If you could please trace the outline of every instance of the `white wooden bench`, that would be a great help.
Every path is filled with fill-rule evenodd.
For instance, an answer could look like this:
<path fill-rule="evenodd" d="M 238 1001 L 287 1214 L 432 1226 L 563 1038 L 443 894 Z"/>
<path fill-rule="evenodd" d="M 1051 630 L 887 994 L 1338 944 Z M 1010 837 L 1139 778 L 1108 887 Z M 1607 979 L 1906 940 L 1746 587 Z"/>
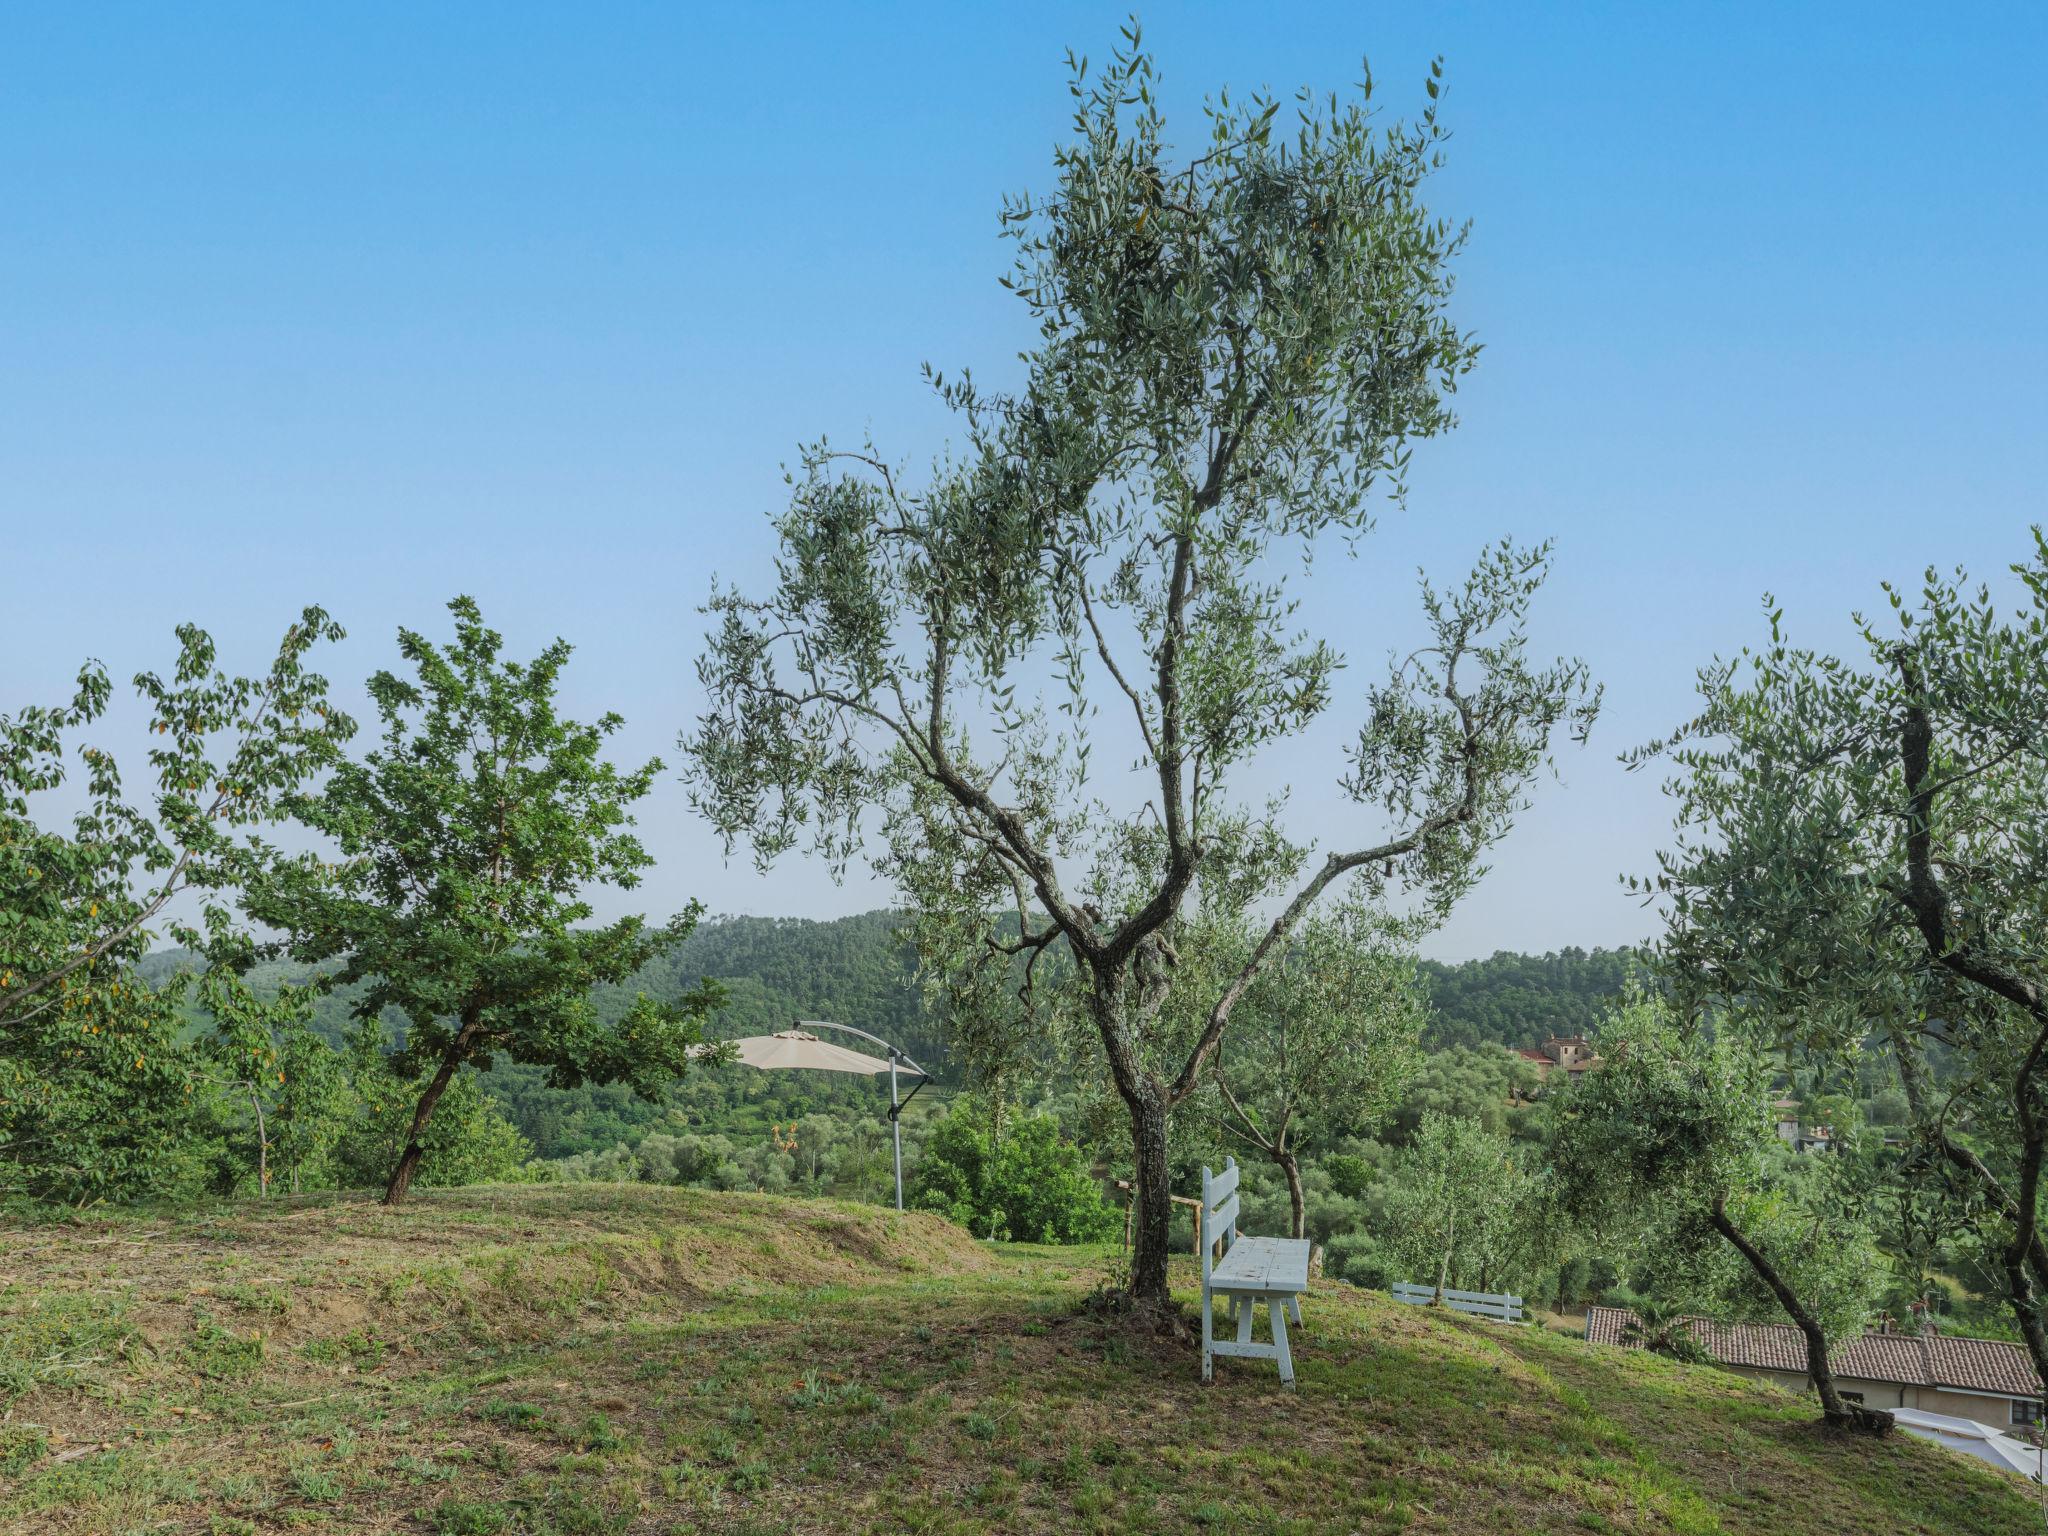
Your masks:
<path fill-rule="evenodd" d="M 1216 1355 L 1276 1359 L 1281 1382 L 1292 1388 L 1294 1377 L 1287 1328 L 1289 1317 L 1300 1327 L 1299 1295 L 1307 1289 L 1311 1245 L 1307 1240 L 1240 1236 L 1237 1231 L 1239 1169 L 1232 1157 L 1221 1175 L 1213 1176 L 1204 1166 L 1201 1219 L 1203 1380 L 1213 1380 L 1213 1359 Z M 1214 1309 L 1217 1296 L 1227 1297 L 1230 1317 L 1236 1324 L 1235 1340 L 1217 1340 Z M 1252 1342 L 1253 1312 L 1262 1299 L 1267 1306 L 1273 1336 L 1270 1345 Z"/>
<path fill-rule="evenodd" d="M 1442 1292 L 1444 1305 L 1459 1312 L 1505 1322 L 1521 1322 L 1523 1298 L 1512 1295 L 1471 1292 L 1447 1289 Z M 1416 1305 L 1434 1304 L 1437 1294 L 1433 1286 L 1402 1282 L 1392 1286 L 1392 1295 L 1397 1302 Z"/>

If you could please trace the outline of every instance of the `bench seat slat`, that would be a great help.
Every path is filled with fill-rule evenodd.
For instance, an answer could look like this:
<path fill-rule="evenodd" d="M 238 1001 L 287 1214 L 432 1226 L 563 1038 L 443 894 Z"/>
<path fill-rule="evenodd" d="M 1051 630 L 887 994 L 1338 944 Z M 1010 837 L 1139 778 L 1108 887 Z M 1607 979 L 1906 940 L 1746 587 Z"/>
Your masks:
<path fill-rule="evenodd" d="M 1212 1272 L 1209 1281 L 1211 1289 L 1238 1292 L 1299 1292 L 1307 1290 L 1310 1247 L 1308 1240 L 1241 1236 Z"/>

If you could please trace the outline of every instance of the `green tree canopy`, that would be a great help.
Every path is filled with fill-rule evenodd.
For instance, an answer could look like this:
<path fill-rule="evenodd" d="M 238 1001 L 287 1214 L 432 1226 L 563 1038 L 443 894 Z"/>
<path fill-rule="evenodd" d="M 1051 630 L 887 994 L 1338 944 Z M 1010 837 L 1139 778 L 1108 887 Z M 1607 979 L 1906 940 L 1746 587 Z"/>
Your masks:
<path fill-rule="evenodd" d="M 584 891 L 594 884 L 633 888 L 652 860 L 632 831 L 631 806 L 648 792 L 660 762 L 624 773 L 602 757 L 603 743 L 623 722 L 614 714 L 585 725 L 560 716 L 554 700 L 571 648 L 558 639 L 530 663 L 509 661 L 472 599 L 454 600 L 455 639 L 445 646 L 403 629 L 399 645 L 416 678 L 380 672 L 369 683 L 381 724 L 379 747 L 337 766 L 321 790 L 294 797 L 293 808 L 307 824 L 334 839 L 339 862 L 300 861 L 265 881 L 252 896 L 252 912 L 287 933 L 296 960 L 339 965 L 323 974 L 332 985 L 361 984 L 354 1011 L 367 1022 L 393 1007 L 408 1020 L 401 1062 L 407 1072 L 430 1068 L 386 1196 L 401 1201 L 424 1150 L 422 1138 L 438 1101 L 459 1068 L 488 1068 L 498 1054 L 546 1068 L 557 1087 L 616 1080 L 655 1098 L 681 1073 L 713 991 L 701 989 L 662 1004 L 641 996 L 615 1020 L 602 1020 L 590 996 L 594 986 L 624 981 L 689 933 L 695 909 L 658 928 L 636 915 L 595 927 Z"/>
<path fill-rule="evenodd" d="M 1666 1286 L 1690 1298 L 1751 1310 L 1775 1302 L 1806 1338 L 1809 1377 L 1831 1422 L 1867 1421 L 1838 1394 L 1828 1353 L 1832 1341 L 1864 1325 L 1882 1273 L 1867 1234 L 1844 1208 L 1819 1200 L 1797 1201 L 1782 1179 L 1771 1178 L 1771 1159 L 1780 1149 L 1774 1133 L 1772 1066 L 1767 1053 L 1738 1031 L 1681 1030 L 1659 1003 L 1633 995 L 1600 1036 L 1606 1064 L 1570 1087 L 1551 1149 L 1564 1201 L 1579 1223 L 1633 1252 Z"/>
<path fill-rule="evenodd" d="M 1213 1058 L 1212 1071 L 1226 1134 L 1271 1159 L 1287 1177 L 1293 1237 L 1308 1236 L 1300 1157 L 1304 1144 L 1372 1130 L 1394 1103 L 1418 1064 L 1423 1011 L 1416 986 L 1413 955 L 1405 931 L 1376 909 L 1352 903 L 1310 916 L 1297 928 L 1284 955 L 1261 971 L 1237 1009 L 1237 1022 Z M 1257 939 L 1257 930 L 1233 912 L 1199 942 L 1226 971 L 1235 971 Z M 1182 942 L 1183 965 L 1190 945 Z"/>
<path fill-rule="evenodd" d="M 1431 1111 L 1424 1114 L 1415 1137 L 1403 1152 L 1389 1204 L 1389 1245 L 1395 1254 L 1433 1282 L 1440 1300 L 1445 1288 L 1460 1285 L 1485 1292 L 1505 1283 L 1544 1250 L 1546 1238 L 1542 1181 L 1527 1152 L 1475 1121 Z"/>
<path fill-rule="evenodd" d="M 955 1021 L 976 1022 L 1055 949 L 1082 979 L 1103 1062 L 1128 1116 L 1139 1206 L 1131 1288 L 1147 1304 L 1166 1303 L 1169 1111 L 1196 1091 L 1239 998 L 1327 889 L 1342 882 L 1405 883 L 1439 909 L 1465 889 L 1545 761 L 1554 727 L 1587 725 L 1595 702 L 1580 664 L 1532 665 L 1523 629 L 1548 553 L 1500 546 L 1449 592 L 1423 584 L 1424 633 L 1357 702 L 1363 723 L 1337 778 L 1359 810 L 1320 851 L 1284 836 L 1277 807 L 1247 813 L 1231 792 L 1247 761 L 1298 740 L 1335 702 L 1342 658 L 1327 641 L 1299 631 L 1287 571 L 1366 532 L 1376 493 L 1402 493 L 1413 443 L 1451 425 L 1450 396 L 1478 351 L 1446 313 L 1462 231 L 1431 214 L 1420 193 L 1441 152 L 1434 70 L 1419 120 L 1384 124 L 1357 98 L 1301 96 L 1286 131 L 1279 99 L 1216 97 L 1199 148 L 1177 156 L 1154 95 L 1155 65 L 1132 31 L 1103 70 L 1073 64 L 1074 138 L 1056 151 L 1054 192 L 1007 203 L 1002 221 L 1018 252 L 1009 283 L 1038 327 L 1015 391 L 990 391 L 966 376 L 934 380 L 965 426 L 965 449 L 916 486 L 878 451 L 807 450 L 782 517 L 777 579 L 764 596 L 719 589 L 700 670 L 710 706 L 685 741 L 697 802 L 729 840 L 747 838 L 764 861 L 802 842 L 840 864 L 862 847 L 877 807 L 887 850 L 877 862 L 904 890 L 928 973 L 956 992 Z M 1173 926 L 1200 879 L 1271 900 L 1272 920 L 1178 1062 L 1160 1062 L 1152 1028 L 1172 981 Z M 1105 776 L 1095 749 L 1098 730 L 1131 776 Z"/>
<path fill-rule="evenodd" d="M 206 631 L 181 625 L 177 663 L 169 678 L 145 671 L 133 681 L 148 710 L 150 793 L 132 796 L 113 750 L 81 735 L 102 724 L 114 690 L 103 665 L 82 667 L 71 703 L 0 715 L 0 1186 L 55 1200 L 122 1198 L 161 1182 L 183 1153 L 202 1107 L 200 1065 L 186 1049 L 180 1010 L 183 981 L 160 990 L 142 984 L 135 969 L 153 939 L 165 932 L 231 966 L 247 965 L 254 950 L 234 911 L 237 892 L 279 860 L 265 836 L 297 791 L 336 759 L 354 724 L 327 704 L 327 681 L 304 666 L 311 649 L 343 633 L 320 608 L 308 607 L 284 636 L 268 669 L 257 677 L 226 674 Z M 83 805 L 62 825 L 44 809 L 71 778 L 74 758 L 82 770 Z"/>
<path fill-rule="evenodd" d="M 2048 1246 L 2041 1233 L 2042 1173 L 2048 1158 L 2048 619 L 2048 540 L 2037 528 L 2032 559 L 2012 568 L 2021 601 L 2003 613 L 1989 590 L 1929 571 L 1916 601 L 1887 586 L 1888 616 L 1857 620 L 1868 659 L 1860 664 L 1791 644 L 1769 599 L 1769 644 L 1701 672 L 1702 712 L 1673 738 L 1635 756 L 1670 761 L 1678 831 L 1648 889 L 1669 899 L 1668 970 L 1681 995 L 1821 1052 L 1844 1053 L 1873 1034 L 1891 1050 L 1928 1161 L 1967 1187 L 1973 1230 L 1993 1261 L 2038 1371 L 2048 1380 Z M 1933 1090 L 1928 1062 L 1936 1054 L 1951 1065 L 1948 1091 Z"/>

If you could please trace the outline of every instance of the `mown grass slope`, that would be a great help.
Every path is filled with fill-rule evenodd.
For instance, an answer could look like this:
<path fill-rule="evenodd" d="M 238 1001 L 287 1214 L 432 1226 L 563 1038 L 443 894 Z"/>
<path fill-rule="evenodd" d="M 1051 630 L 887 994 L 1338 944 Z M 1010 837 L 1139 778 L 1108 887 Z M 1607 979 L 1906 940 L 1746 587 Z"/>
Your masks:
<path fill-rule="evenodd" d="M 2038 1531 L 2024 1485 L 1903 1435 L 1881 1443 L 1824 1434 L 1806 1404 L 1718 1372 L 1590 1348 L 1574 1338 L 1433 1315 L 1333 1285 L 1308 1299 L 1299 1393 L 1282 1393 L 1269 1364 L 1225 1361 L 1207 1389 L 1187 1340 L 1132 1333 L 1082 1305 L 1111 1255 L 981 1244 L 934 1218 L 841 1205 L 624 1185 L 428 1191 L 399 1214 L 355 1198 L 281 1202 L 201 1215 L 63 1223 L 9 1231 L 0 1268 L 0 1532 L 438 1532 L 448 1536 L 586 1536 L 630 1532 L 1378 1532 L 1667 1531 L 1777 1536 Z"/>

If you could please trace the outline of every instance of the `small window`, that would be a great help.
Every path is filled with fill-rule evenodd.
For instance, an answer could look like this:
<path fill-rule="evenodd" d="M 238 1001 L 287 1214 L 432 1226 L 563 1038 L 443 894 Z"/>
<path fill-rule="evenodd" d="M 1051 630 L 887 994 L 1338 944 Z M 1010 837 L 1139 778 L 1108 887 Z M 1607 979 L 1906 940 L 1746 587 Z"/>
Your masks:
<path fill-rule="evenodd" d="M 2043 1421 L 2043 1406 L 2040 1399 L 2012 1400 L 2010 1407 L 2010 1423 L 2014 1425 L 2039 1426 Z"/>
<path fill-rule="evenodd" d="M 1838 1395 L 1846 1402 L 1861 1404 L 1865 1402 L 1865 1394 L 1859 1391 L 1840 1391 Z"/>

